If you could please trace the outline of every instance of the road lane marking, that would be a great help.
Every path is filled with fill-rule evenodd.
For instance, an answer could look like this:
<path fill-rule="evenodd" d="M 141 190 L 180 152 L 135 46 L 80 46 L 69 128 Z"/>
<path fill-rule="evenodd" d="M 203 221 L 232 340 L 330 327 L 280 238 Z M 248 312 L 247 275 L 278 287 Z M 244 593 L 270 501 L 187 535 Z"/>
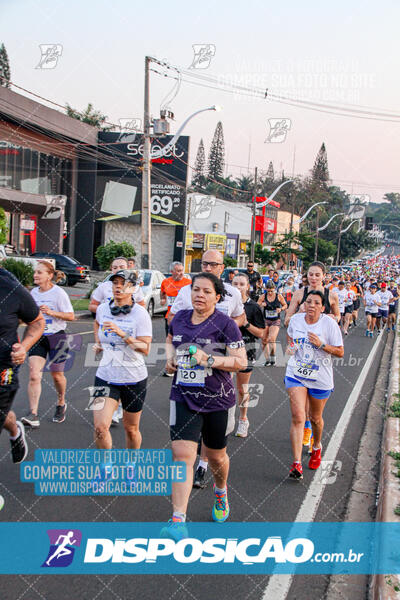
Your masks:
<path fill-rule="evenodd" d="M 342 414 L 331 437 L 330 441 L 322 458 L 325 461 L 335 461 L 362 388 L 371 366 L 380 343 L 385 336 L 381 333 L 377 338 L 363 367 L 343 410 Z M 311 483 L 294 522 L 313 522 L 322 497 L 326 485 L 321 482 L 318 471 L 316 471 Z M 262 596 L 262 600 L 270 600 L 276 598 L 280 600 L 286 600 L 293 578 L 293 574 L 289 575 L 274 574 L 270 578 Z"/>

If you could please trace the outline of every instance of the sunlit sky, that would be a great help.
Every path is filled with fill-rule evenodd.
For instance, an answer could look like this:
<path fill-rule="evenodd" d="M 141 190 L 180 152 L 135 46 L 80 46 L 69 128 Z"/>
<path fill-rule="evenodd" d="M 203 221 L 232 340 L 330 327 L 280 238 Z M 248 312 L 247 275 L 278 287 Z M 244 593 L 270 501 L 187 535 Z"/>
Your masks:
<path fill-rule="evenodd" d="M 120 118 L 143 118 L 144 57 L 149 54 L 186 70 L 193 63 L 193 44 L 211 44 L 216 50 L 207 69 L 195 69 L 196 74 L 229 79 L 236 84 L 268 89 L 268 94 L 280 94 L 323 103 L 348 104 L 389 110 L 400 115 L 399 59 L 399 36 L 400 8 L 397 0 L 320 2 L 315 0 L 278 2 L 249 0 L 245 2 L 208 1 L 188 3 L 179 0 L 144 2 L 124 0 L 67 0 L 1 0 L 2 39 L 9 54 L 12 82 L 63 105 L 67 102 L 81 111 L 90 101 L 116 124 Z M 350 193 L 370 195 L 372 201 L 380 201 L 385 192 L 400 191 L 398 162 L 400 153 L 400 123 L 341 116 L 296 107 L 262 98 L 254 98 L 182 82 L 179 90 L 170 107 L 176 115 L 171 130 L 176 130 L 184 119 L 196 110 L 217 104 L 224 108 L 220 113 L 206 112 L 192 119 L 184 132 L 192 137 L 190 163 L 194 164 L 199 139 L 203 137 L 207 154 L 217 121 L 223 122 L 226 150 L 226 174 L 245 175 L 256 166 L 263 171 L 271 160 L 277 173 L 308 175 L 322 141 L 326 143 L 331 180 Z M 151 110 L 157 117 L 162 102 L 176 81 L 151 73 Z M 54 69 L 37 69 L 41 56 L 39 44 L 61 44 L 62 52 Z M 270 132 L 268 119 L 290 119 L 290 127 L 285 140 L 278 144 L 266 141 Z"/>

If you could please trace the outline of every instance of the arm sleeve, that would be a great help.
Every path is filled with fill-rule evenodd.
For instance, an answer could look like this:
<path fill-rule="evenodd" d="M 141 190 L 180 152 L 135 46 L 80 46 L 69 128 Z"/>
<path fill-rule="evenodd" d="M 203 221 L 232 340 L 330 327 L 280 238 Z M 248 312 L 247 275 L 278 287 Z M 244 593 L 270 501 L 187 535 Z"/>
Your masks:
<path fill-rule="evenodd" d="M 254 319 L 255 323 L 253 325 L 256 327 L 260 328 L 264 328 L 265 324 L 263 314 L 261 309 L 259 305 L 256 305 L 254 312 Z"/>
<path fill-rule="evenodd" d="M 180 310 L 183 310 L 192 308 L 191 298 L 189 294 L 189 303 L 187 300 L 187 290 L 188 286 L 184 286 L 179 292 L 175 300 L 170 309 L 170 313 L 175 314 Z"/>
<path fill-rule="evenodd" d="M 151 319 L 147 311 L 142 307 L 138 307 L 144 309 L 140 313 L 139 317 L 139 321 L 136 332 L 136 336 L 152 337 L 153 334 L 152 329 L 152 324 Z"/>
<path fill-rule="evenodd" d="M 102 303 L 104 299 L 104 295 L 102 289 L 102 285 L 100 284 L 93 292 L 91 298 L 91 299 L 96 301 L 100 303 L 101 304 Z"/>
<path fill-rule="evenodd" d="M 40 313 L 39 309 L 36 303 L 29 292 L 22 287 L 22 284 L 18 290 L 19 300 L 19 305 L 17 313 L 19 319 L 26 323 L 29 323 L 36 319 Z"/>
<path fill-rule="evenodd" d="M 59 292 L 57 300 L 57 310 L 60 310 L 60 312 L 65 312 L 74 313 L 74 312 L 70 299 L 68 295 L 64 290 L 60 289 L 59 288 Z"/>
<path fill-rule="evenodd" d="M 233 288 L 233 308 L 232 312 L 230 316 L 233 317 L 237 317 L 243 314 L 244 310 L 244 309 L 240 293 L 237 289 Z"/>

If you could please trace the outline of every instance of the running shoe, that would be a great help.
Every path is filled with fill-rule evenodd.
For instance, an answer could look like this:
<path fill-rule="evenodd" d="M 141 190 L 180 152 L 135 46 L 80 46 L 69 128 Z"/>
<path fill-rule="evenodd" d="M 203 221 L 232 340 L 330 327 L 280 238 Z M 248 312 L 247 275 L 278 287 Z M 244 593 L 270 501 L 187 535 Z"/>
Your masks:
<path fill-rule="evenodd" d="M 25 429 L 23 423 L 20 421 L 16 421 L 19 431 L 19 436 L 14 440 L 10 439 L 12 459 L 15 464 L 20 463 L 24 461 L 28 453 L 28 447 L 25 436 Z"/>
<path fill-rule="evenodd" d="M 321 447 L 317 449 L 313 449 L 308 465 L 309 469 L 313 469 L 314 470 L 319 468 L 321 463 L 321 457 L 322 445 Z"/>
<path fill-rule="evenodd" d="M 238 427 L 235 435 L 238 437 L 243 437 L 243 438 L 247 437 L 248 434 L 249 422 L 247 419 L 239 419 L 238 423 Z"/>
<path fill-rule="evenodd" d="M 365 333 L 365 336 L 368 337 L 369 337 L 369 330 L 367 329 Z"/>
<path fill-rule="evenodd" d="M 118 410 L 119 409 L 115 410 L 112 416 L 111 426 L 115 426 L 119 424 L 119 417 Z"/>
<path fill-rule="evenodd" d="M 276 364 L 276 358 L 275 356 L 271 356 L 270 359 L 270 366 L 275 366 Z"/>
<path fill-rule="evenodd" d="M 166 538 L 178 541 L 189 537 L 187 527 L 185 522 L 170 519 L 167 525 L 161 529 L 160 534 L 160 538 Z"/>
<path fill-rule="evenodd" d="M 264 364 L 265 367 L 267 367 L 271 365 L 271 363 L 270 359 L 267 359 Z"/>
<path fill-rule="evenodd" d="M 390 328 L 386 328 L 388 329 L 385 331 L 390 332 L 391 331 Z"/>
<path fill-rule="evenodd" d="M 228 499 L 227 495 L 227 491 L 221 493 L 215 491 L 215 484 L 214 489 L 215 499 L 214 504 L 212 510 L 212 514 L 213 520 L 219 523 L 222 523 L 227 520 L 230 511 Z"/>
<path fill-rule="evenodd" d="M 117 410 L 117 415 L 120 421 L 121 420 L 123 419 L 123 408 L 121 403 L 119 403 Z"/>
<path fill-rule="evenodd" d="M 395 327 L 394 324 L 392 327 L 392 331 L 395 331 Z"/>
<path fill-rule="evenodd" d="M 303 479 L 303 470 L 302 466 L 300 462 L 294 462 L 291 467 L 290 471 L 289 472 L 289 478 L 296 479 L 294 480 L 299 480 Z"/>
<path fill-rule="evenodd" d="M 32 428 L 38 428 L 40 425 L 40 421 L 38 415 L 33 413 L 34 412 L 29 412 L 27 415 L 21 418 L 21 421 L 23 424 Z"/>
<path fill-rule="evenodd" d="M 196 488 L 203 489 L 207 486 L 206 485 L 205 479 L 206 471 L 204 468 L 199 466 L 196 471 L 194 476 L 193 487 Z"/>
<path fill-rule="evenodd" d="M 53 417 L 53 422 L 60 423 L 61 423 L 65 421 L 65 415 L 67 407 L 67 403 L 63 405 L 58 405 L 57 404 L 55 413 Z"/>
<path fill-rule="evenodd" d="M 306 421 L 305 424 L 303 435 L 303 446 L 309 446 L 310 444 L 310 440 L 312 436 L 312 430 L 310 421 Z"/>
<path fill-rule="evenodd" d="M 174 373 L 167 373 L 165 370 L 162 374 L 163 377 L 173 377 L 174 375 Z"/>

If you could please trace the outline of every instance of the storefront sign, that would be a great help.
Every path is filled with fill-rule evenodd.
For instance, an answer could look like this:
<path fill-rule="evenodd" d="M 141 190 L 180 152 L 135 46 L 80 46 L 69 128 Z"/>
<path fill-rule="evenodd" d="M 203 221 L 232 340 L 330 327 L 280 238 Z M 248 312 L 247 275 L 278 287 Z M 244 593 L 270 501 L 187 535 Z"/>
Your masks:
<path fill-rule="evenodd" d="M 204 248 L 205 250 L 212 249 L 223 251 L 225 250 L 226 242 L 226 237 L 225 235 L 217 234 L 206 234 L 206 236 Z"/>
<path fill-rule="evenodd" d="M 197 233 L 193 232 L 193 240 L 192 247 L 195 248 L 205 248 L 205 234 L 203 233 Z"/>
<path fill-rule="evenodd" d="M 21 219 L 20 224 L 21 229 L 24 231 L 34 231 L 35 227 L 35 221 L 30 219 Z"/>
<path fill-rule="evenodd" d="M 193 247 L 193 235 L 194 235 L 192 231 L 187 231 L 186 234 L 186 245 L 185 243 L 186 250 L 188 249 L 192 249 Z"/>

